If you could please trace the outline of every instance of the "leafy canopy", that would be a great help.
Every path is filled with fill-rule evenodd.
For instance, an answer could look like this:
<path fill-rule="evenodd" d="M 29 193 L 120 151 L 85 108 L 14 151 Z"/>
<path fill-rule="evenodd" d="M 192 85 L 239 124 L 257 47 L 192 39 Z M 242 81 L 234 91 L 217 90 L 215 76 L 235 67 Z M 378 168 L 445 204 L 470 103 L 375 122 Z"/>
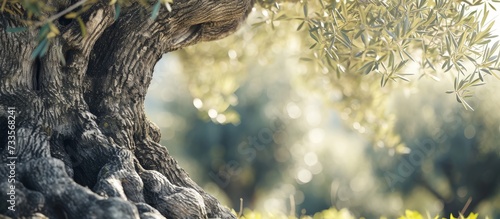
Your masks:
<path fill-rule="evenodd" d="M 490 45 L 495 36 L 490 33 L 495 21 L 487 21 L 490 10 L 496 10 L 492 2 L 480 0 L 475 1 L 439 0 L 393 0 L 383 1 L 363 0 L 347 1 L 327 0 L 300 1 L 304 15 L 289 17 L 287 11 L 280 11 L 278 6 L 269 8 L 277 16 L 271 16 L 270 22 L 288 18 L 300 20 L 298 30 L 305 28 L 313 42 L 310 55 L 301 59 L 315 62 L 322 74 L 327 74 L 329 80 L 339 80 L 343 75 L 352 74 L 359 75 L 378 74 L 382 88 L 390 81 L 404 80 L 410 81 L 409 76 L 424 77 L 440 80 L 444 73 L 451 73 L 454 77 L 454 88 L 450 91 L 466 109 L 473 109 L 464 99 L 471 96 L 471 87 L 484 84 L 486 75 L 498 77 L 496 73 L 500 70 L 498 58 L 498 42 Z M 408 66 L 415 67 L 416 71 L 409 71 Z"/>
<path fill-rule="evenodd" d="M 326 104 L 338 109 L 341 115 L 359 132 L 369 134 L 377 145 L 393 147 L 398 151 L 407 151 L 398 135 L 393 134 L 395 116 L 388 111 L 391 95 L 414 89 L 418 80 L 430 80 L 450 82 L 449 91 L 465 109 L 472 110 L 472 106 L 466 99 L 472 95 L 475 88 L 485 84 L 490 76 L 498 78 L 499 64 L 498 60 L 499 46 L 492 32 L 494 21 L 490 21 L 490 12 L 496 9 L 493 1 L 414 0 L 373 1 L 369 0 L 347 1 L 326 0 L 283 1 L 261 0 L 254 14 L 257 18 L 249 19 L 254 26 L 221 41 L 199 45 L 185 49 L 181 54 L 185 70 L 188 74 L 190 89 L 199 109 L 207 115 L 209 110 L 228 115 L 224 122 L 211 118 L 216 123 L 238 122 L 231 107 L 237 101 L 233 93 L 239 88 L 236 82 L 245 80 L 246 71 L 261 63 L 276 61 L 281 54 L 273 51 L 280 50 L 287 51 L 287 41 L 296 40 L 302 51 L 291 55 L 302 61 L 296 68 L 292 82 L 322 95 Z M 259 54 L 252 58 L 249 54 Z"/>

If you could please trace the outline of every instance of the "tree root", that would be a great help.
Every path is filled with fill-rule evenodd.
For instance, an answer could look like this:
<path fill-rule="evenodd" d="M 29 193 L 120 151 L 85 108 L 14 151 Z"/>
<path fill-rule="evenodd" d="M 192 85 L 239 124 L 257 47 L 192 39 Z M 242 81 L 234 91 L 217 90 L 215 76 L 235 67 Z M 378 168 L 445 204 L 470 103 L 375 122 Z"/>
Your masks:
<path fill-rule="evenodd" d="M 48 152 L 52 143 L 60 151 L 60 145 L 53 143 L 61 141 L 56 138 L 49 140 L 41 128 L 33 128 L 29 126 L 18 130 L 19 146 L 25 151 L 18 156 L 19 163 L 16 163 L 15 206 L 16 211 L 11 211 L 4 205 L 0 214 L 15 218 L 33 217 L 38 218 L 146 218 L 181 218 L 234 218 L 227 208 L 223 207 L 211 196 L 207 194 L 188 177 L 187 173 L 178 166 L 176 161 L 170 157 L 166 148 L 153 141 L 148 141 L 142 145 L 138 145 L 136 152 L 140 151 L 138 158 L 129 149 L 121 148 L 113 144 L 104 146 L 90 147 L 90 142 L 102 144 L 107 139 L 100 135 L 98 131 L 90 132 L 96 127 L 92 120 L 87 120 L 91 125 L 83 125 L 81 129 L 77 129 L 81 136 L 80 143 L 73 145 L 64 145 L 64 149 L 70 147 L 75 149 L 69 153 L 60 153 L 59 159 L 51 157 Z M 92 174 L 92 168 L 97 169 L 96 180 L 91 189 L 76 182 L 69 174 L 74 172 L 76 176 L 83 174 L 77 168 L 73 170 L 64 160 L 72 160 L 75 167 L 91 167 L 86 170 L 86 175 Z M 10 182 L 4 181 L 0 184 L 1 191 L 9 191 Z M 74 162 L 70 155 L 79 157 L 88 161 Z M 7 173 L 8 169 L 2 168 L 2 179 L 7 179 Z M 101 160 L 108 160 L 101 168 L 96 168 Z M 4 193 L 1 198 L 8 200 L 8 196 Z M 38 153 L 32 153 L 35 144 Z M 66 141 L 67 144 L 75 141 Z M 148 169 L 142 168 L 145 164 Z M 151 168 L 155 164 L 159 166 Z"/>

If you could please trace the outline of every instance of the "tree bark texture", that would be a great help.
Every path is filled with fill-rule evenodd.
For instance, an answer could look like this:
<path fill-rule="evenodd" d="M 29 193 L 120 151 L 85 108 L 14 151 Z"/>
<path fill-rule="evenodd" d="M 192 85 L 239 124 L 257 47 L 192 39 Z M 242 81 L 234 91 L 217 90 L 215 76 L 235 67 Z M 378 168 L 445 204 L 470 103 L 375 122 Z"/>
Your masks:
<path fill-rule="evenodd" d="M 167 148 L 159 144 L 160 138 L 159 128 L 145 116 L 144 103 L 146 92 L 152 78 L 153 67 L 163 54 L 202 41 L 216 40 L 231 34 L 244 20 L 253 7 L 253 0 L 174 0 L 171 13 L 163 8 L 155 21 L 150 19 L 150 12 L 135 3 L 122 9 L 121 14 L 116 21 L 114 7 L 103 1 L 93 6 L 81 16 L 87 28 L 87 35 L 83 36 L 77 21 L 62 18 L 54 22 L 62 33 L 50 40 L 51 44 L 45 56 L 34 59 L 29 58 L 37 45 L 37 29 L 16 33 L 7 32 L 5 28 L 24 26 L 19 17 L 6 13 L 0 14 L 0 143 L 2 165 L 0 169 L 0 217 L 25 218 L 236 218 L 231 212 L 197 185 L 169 154 Z M 9 154 L 10 128 L 9 107 L 15 107 L 15 154 Z M 47 3 L 60 11 L 77 1 L 51 0 Z M 15 211 L 9 210 L 8 193 L 13 189 L 15 193 Z M 15 182 L 8 181 L 13 172 L 9 162 L 15 162 Z"/>

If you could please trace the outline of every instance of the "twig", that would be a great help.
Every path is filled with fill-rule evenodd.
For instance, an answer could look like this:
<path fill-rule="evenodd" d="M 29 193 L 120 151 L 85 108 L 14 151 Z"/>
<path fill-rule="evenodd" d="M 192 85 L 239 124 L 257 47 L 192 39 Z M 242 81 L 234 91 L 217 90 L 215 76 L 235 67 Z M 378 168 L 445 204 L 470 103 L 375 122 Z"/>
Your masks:
<path fill-rule="evenodd" d="M 8 0 L 3 0 L 2 5 L 0 11 L 2 11 L 3 12 L 5 8 L 7 1 Z"/>
<path fill-rule="evenodd" d="M 80 1 L 72 5 L 60 12 L 56 14 L 51 16 L 45 21 L 36 23 L 35 26 L 40 26 L 46 23 L 49 23 L 59 18 L 68 13 L 87 2 L 87 0 L 80 0 Z"/>
<path fill-rule="evenodd" d="M 296 217 L 295 210 L 295 204 L 294 197 L 291 193 L 290 198 L 290 204 L 291 208 L 290 211 L 290 215 L 293 219 L 294 218 Z"/>
<path fill-rule="evenodd" d="M 465 212 L 469 206 L 472 201 L 472 197 L 469 197 L 469 198 L 466 203 L 464 207 L 461 211 L 461 213 L 460 211 L 461 215 L 464 215 Z"/>
<path fill-rule="evenodd" d="M 240 207 L 238 215 L 238 219 L 239 218 L 242 216 L 243 212 L 243 200 L 244 199 L 240 198 Z"/>

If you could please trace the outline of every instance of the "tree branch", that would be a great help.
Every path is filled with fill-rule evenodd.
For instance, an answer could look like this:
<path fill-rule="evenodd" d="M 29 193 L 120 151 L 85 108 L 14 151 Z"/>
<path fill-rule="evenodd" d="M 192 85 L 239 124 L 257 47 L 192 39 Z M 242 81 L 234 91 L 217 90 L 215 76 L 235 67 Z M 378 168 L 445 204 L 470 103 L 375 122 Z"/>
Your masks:
<path fill-rule="evenodd" d="M 421 186 L 422 186 L 426 189 L 438 199 L 443 203 L 445 203 L 447 202 L 447 198 L 446 198 L 442 195 L 434 188 L 431 186 L 429 182 L 425 178 L 422 174 L 420 174 L 419 181 Z"/>

